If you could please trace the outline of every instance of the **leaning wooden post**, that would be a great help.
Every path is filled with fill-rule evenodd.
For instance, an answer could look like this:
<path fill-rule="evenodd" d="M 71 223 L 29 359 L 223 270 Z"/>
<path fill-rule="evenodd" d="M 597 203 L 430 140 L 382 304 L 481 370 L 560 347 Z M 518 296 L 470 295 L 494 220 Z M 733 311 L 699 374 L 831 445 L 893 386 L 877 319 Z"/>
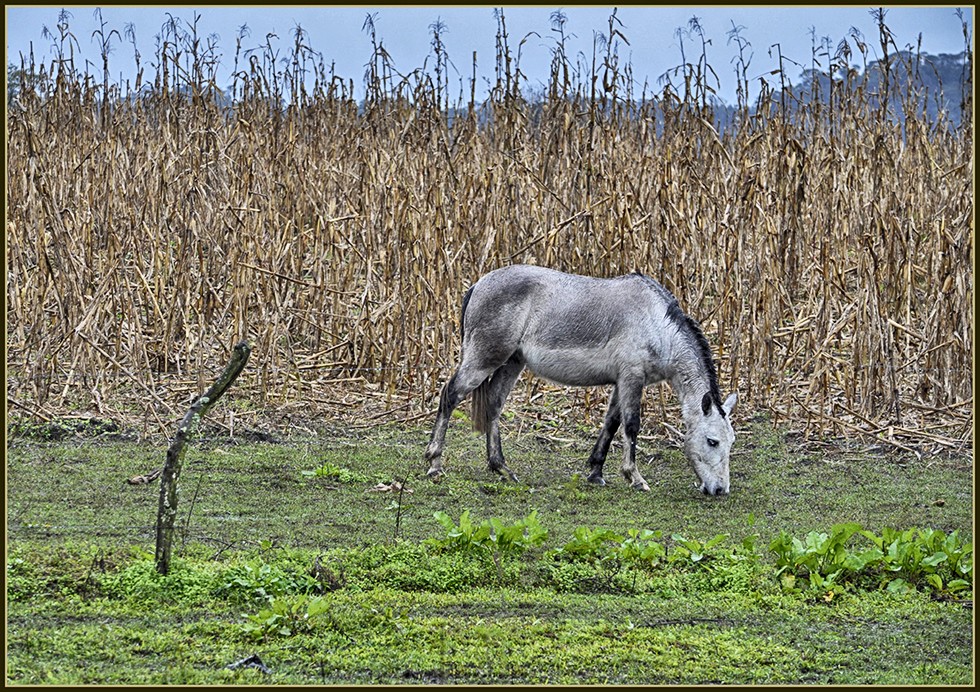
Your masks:
<path fill-rule="evenodd" d="M 234 346 L 232 357 L 222 373 L 206 393 L 198 398 L 192 405 L 178 427 L 177 433 L 167 452 L 166 460 L 161 476 L 161 483 L 156 535 L 156 569 L 161 574 L 168 574 L 174 526 L 177 510 L 179 488 L 178 481 L 184 454 L 184 448 L 192 433 L 197 420 L 203 417 L 231 385 L 243 369 L 249 357 L 251 348 L 245 340 Z"/>

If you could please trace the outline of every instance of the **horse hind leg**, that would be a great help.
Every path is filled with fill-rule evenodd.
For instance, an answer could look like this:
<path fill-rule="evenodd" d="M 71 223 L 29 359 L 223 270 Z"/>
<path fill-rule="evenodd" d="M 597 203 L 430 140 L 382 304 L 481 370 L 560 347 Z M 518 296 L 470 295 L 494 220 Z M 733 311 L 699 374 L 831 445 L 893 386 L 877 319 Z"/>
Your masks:
<path fill-rule="evenodd" d="M 426 474 L 430 477 L 435 478 L 442 474 L 441 457 L 445 441 L 448 424 L 451 414 L 461 399 L 457 387 L 457 371 L 443 387 L 440 396 L 440 400 L 436 419 L 425 454 L 425 459 L 430 462 L 430 467 Z"/>
<path fill-rule="evenodd" d="M 603 425 L 589 458 L 590 473 L 587 478 L 589 482 L 599 485 L 607 484 L 603 477 L 603 468 L 610 445 L 621 424 L 621 416 L 618 398 L 618 388 L 614 387 L 610 397 L 608 408 Z"/>
<path fill-rule="evenodd" d="M 429 443 L 425 452 L 425 459 L 430 462 L 430 467 L 427 473 L 429 477 L 436 478 L 443 474 L 441 459 L 450 418 L 453 411 L 463 399 L 492 373 L 492 369 L 476 370 L 471 368 L 464 362 L 445 385 L 441 393 L 438 412 Z"/>
<path fill-rule="evenodd" d="M 489 379 L 482 382 L 473 394 L 474 410 L 474 429 L 486 432 L 488 469 L 493 472 L 502 475 L 506 474 L 511 480 L 517 482 L 518 478 L 506 465 L 502 450 L 499 422 L 504 403 L 524 367 L 521 361 L 512 356 L 506 363 L 498 368 Z"/>

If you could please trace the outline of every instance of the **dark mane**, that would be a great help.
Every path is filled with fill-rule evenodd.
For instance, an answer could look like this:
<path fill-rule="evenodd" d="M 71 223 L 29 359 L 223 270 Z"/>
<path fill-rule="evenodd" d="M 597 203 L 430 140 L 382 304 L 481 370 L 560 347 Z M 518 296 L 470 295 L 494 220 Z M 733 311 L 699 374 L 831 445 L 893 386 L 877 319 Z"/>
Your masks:
<path fill-rule="evenodd" d="M 642 278 L 666 300 L 667 306 L 666 317 L 678 327 L 680 332 L 686 335 L 692 340 L 700 361 L 708 377 L 709 392 L 711 399 L 716 405 L 722 416 L 725 416 L 716 369 L 708 342 L 698 322 L 685 313 L 681 308 L 675 296 L 658 282 L 636 270 L 635 275 Z"/>

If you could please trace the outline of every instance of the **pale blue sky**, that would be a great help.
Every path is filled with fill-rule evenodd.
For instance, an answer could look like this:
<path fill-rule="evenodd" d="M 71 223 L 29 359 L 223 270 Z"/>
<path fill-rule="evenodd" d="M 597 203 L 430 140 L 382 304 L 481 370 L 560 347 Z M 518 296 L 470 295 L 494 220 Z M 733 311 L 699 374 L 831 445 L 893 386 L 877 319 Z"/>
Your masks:
<path fill-rule="evenodd" d="M 376 5 L 344 6 L 253 6 L 160 5 L 102 7 L 106 27 L 123 33 L 127 24 L 133 23 L 144 65 L 149 69 L 157 36 L 169 12 L 188 24 L 197 11 L 199 35 L 217 34 L 225 74 L 230 74 L 238 28 L 246 23 L 252 32 L 242 45 L 253 49 L 264 43 L 267 33 L 276 33 L 283 56 L 291 49 L 294 28 L 299 24 L 309 35 L 309 44 L 335 65 L 337 74 L 353 81 L 362 96 L 363 74 L 371 52 L 370 39 L 362 29 L 366 14 L 375 14 L 377 34 L 402 74 L 422 66 L 432 47 L 429 25 L 439 19 L 446 25 L 443 40 L 458 73 L 451 71 L 450 85 L 454 94 L 462 87 L 468 95 L 473 51 L 477 51 L 479 90 L 494 76 L 496 24 L 492 6 L 421 5 L 412 7 Z M 720 96 L 731 103 L 735 101 L 735 81 L 732 61 L 737 49 L 726 37 L 733 23 L 744 27 L 743 35 L 751 44 L 750 79 L 762 76 L 778 66 L 775 54 L 769 55 L 770 46 L 780 42 L 784 56 L 808 65 L 811 52 L 811 26 L 819 38 L 829 36 L 835 48 L 854 26 L 862 32 L 870 49 L 878 51 L 878 32 L 868 6 L 625 6 L 620 6 L 617 15 L 630 45 L 621 45 L 620 58 L 631 63 L 636 81 L 648 80 L 652 91 L 658 91 L 658 77 L 682 62 L 676 29 L 687 26 L 691 16 L 698 16 L 710 43 L 707 59 L 721 80 Z M 547 78 L 555 36 L 549 19 L 552 12 L 561 8 L 567 15 L 566 33 L 575 34 L 568 51 L 573 58 L 581 52 L 591 58 L 594 32 L 607 33 L 612 6 L 503 6 L 512 52 L 525 36 L 520 67 L 533 87 L 541 86 Z M 899 48 L 916 44 L 921 31 L 923 51 L 935 54 L 961 52 L 964 42 L 961 25 L 953 6 L 887 7 L 886 21 Z M 41 37 L 44 25 L 54 32 L 61 6 L 35 7 L 6 6 L 7 62 L 19 63 L 19 54 L 33 47 L 36 58 L 50 59 L 52 41 Z M 93 6 L 65 6 L 71 14 L 70 27 L 94 73 L 101 71 L 101 59 L 93 33 L 97 27 Z M 110 60 L 111 75 L 133 78 L 133 47 L 126 41 L 116 41 Z M 685 41 L 688 61 L 695 61 L 700 51 L 693 38 Z M 963 12 L 972 32 L 973 9 L 965 5 Z M 789 73 L 795 78 L 800 69 L 792 66 Z M 856 50 L 851 62 L 861 63 Z"/>

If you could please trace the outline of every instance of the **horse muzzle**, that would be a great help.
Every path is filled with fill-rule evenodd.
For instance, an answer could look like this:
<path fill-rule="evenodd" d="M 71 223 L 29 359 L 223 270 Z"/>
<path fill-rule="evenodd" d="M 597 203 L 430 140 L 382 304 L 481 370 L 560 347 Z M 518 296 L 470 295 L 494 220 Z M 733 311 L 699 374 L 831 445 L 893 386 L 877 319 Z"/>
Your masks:
<path fill-rule="evenodd" d="M 720 484 L 713 484 L 709 485 L 705 483 L 700 483 L 699 490 L 704 494 L 710 496 L 727 496 L 729 493 L 729 488 Z"/>

